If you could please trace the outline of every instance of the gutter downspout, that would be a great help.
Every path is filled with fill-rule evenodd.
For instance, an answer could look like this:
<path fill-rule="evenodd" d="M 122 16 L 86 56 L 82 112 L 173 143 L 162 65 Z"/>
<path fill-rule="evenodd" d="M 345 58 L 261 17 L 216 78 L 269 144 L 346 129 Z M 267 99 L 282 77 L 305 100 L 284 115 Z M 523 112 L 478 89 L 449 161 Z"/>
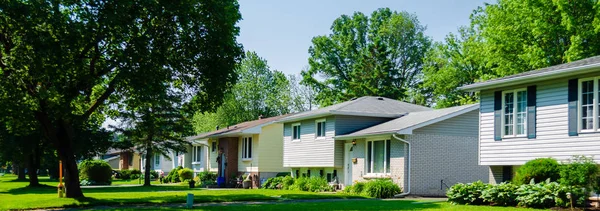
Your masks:
<path fill-rule="evenodd" d="M 410 190 L 411 172 L 411 155 L 412 151 L 410 142 L 396 136 L 397 134 L 395 133 L 391 135 L 393 136 L 392 137 L 398 140 L 407 144 L 408 146 L 408 178 L 406 188 L 407 186 L 407 191 L 403 193 L 395 195 L 394 197 L 404 197 L 410 194 Z"/>

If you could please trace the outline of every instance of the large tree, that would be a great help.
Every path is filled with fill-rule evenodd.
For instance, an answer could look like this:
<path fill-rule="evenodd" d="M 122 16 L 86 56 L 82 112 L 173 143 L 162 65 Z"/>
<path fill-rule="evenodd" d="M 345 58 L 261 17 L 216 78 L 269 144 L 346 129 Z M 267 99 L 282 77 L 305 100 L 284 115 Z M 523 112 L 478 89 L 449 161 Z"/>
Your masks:
<path fill-rule="evenodd" d="M 229 93 L 226 94 L 223 104 L 217 109 L 216 113 L 198 112 L 195 118 L 195 128 L 196 132 L 204 132 L 212 130 L 217 126 L 227 126 L 246 121 L 255 120 L 261 117 L 266 118 L 289 113 L 290 109 L 290 85 L 288 80 L 282 72 L 276 70 L 272 70 L 265 59 L 260 57 L 254 52 L 247 52 L 245 57 L 236 69 L 238 80 Z"/>
<path fill-rule="evenodd" d="M 545 67 L 573 61 L 600 54 L 600 8 L 597 1 L 578 0 L 574 1 L 566 0 L 556 0 L 552 1 L 538 0 L 521 1 L 513 0 L 500 0 L 495 4 L 488 4 L 475 10 L 471 16 L 471 26 L 461 28 L 458 35 L 449 35 L 444 43 L 439 43 L 428 55 L 425 70 L 425 87 L 432 90 L 434 94 L 434 100 L 439 107 L 445 107 L 473 102 L 477 96 L 457 90 L 457 87 L 471 83 L 514 74 Z"/>
<path fill-rule="evenodd" d="M 6 113 L 9 107 L 21 107 L 34 116 L 40 127 L 45 140 L 54 146 L 65 167 L 66 197 L 82 197 L 76 161 L 76 145 L 81 142 L 82 137 L 96 132 L 87 130 L 105 117 L 104 112 L 108 105 L 141 93 L 153 92 L 156 84 L 172 84 L 171 92 L 183 92 L 193 95 L 190 108 L 202 110 L 213 108 L 221 102 L 222 96 L 235 80 L 234 68 L 242 53 L 241 46 L 235 41 L 240 29 L 234 25 L 241 19 L 236 0 L 146 1 L 31 1 L 9 0 L 0 4 L 0 112 Z"/>
<path fill-rule="evenodd" d="M 344 15 L 336 19 L 331 27 L 332 32 L 328 35 L 314 37 L 309 52 L 309 69 L 302 72 L 304 84 L 311 86 L 318 93 L 316 99 L 320 105 L 324 106 L 366 95 L 375 95 L 388 97 L 401 100 L 413 101 L 409 95 L 411 89 L 416 89 L 420 82 L 416 76 L 421 72 L 424 57 L 431 44 L 430 38 L 424 35 L 425 27 L 421 25 L 414 14 L 391 11 L 388 7 L 374 11 L 370 17 L 356 11 L 352 16 Z"/>

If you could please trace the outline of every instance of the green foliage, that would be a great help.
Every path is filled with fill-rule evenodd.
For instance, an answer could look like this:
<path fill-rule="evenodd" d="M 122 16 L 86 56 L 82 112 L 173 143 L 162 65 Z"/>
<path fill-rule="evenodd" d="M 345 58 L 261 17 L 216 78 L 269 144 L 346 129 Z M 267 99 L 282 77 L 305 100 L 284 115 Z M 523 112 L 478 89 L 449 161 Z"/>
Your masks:
<path fill-rule="evenodd" d="M 542 0 L 523 1 L 517 0 L 501 0 L 476 9 L 471 16 L 471 23 L 466 27 L 460 28 L 458 35 L 449 34 L 443 43 L 439 43 L 426 55 L 424 69 L 424 89 L 429 90 L 433 93 L 433 100 L 438 107 L 447 107 L 475 102 L 477 98 L 475 94 L 458 90 L 457 87 L 472 83 L 573 61 L 593 56 L 600 54 L 600 16 L 597 15 L 600 11 L 596 1 Z"/>
<path fill-rule="evenodd" d="M 284 177 L 273 177 L 268 179 L 262 184 L 262 188 L 265 189 L 276 189 L 281 188 Z"/>
<path fill-rule="evenodd" d="M 364 189 L 364 193 L 368 196 L 378 198 L 392 198 L 396 195 L 401 193 L 402 192 L 401 188 L 390 179 L 375 179 L 373 180 L 369 180 L 365 185 Z"/>
<path fill-rule="evenodd" d="M 199 180 L 203 182 L 210 181 L 216 182 L 217 178 L 217 174 L 215 172 L 203 171 L 204 172 L 200 172 L 198 175 Z"/>
<path fill-rule="evenodd" d="M 482 197 L 482 192 L 490 186 L 487 184 L 485 184 L 481 181 L 476 181 L 476 182 L 464 184 L 465 183 L 458 183 L 454 185 L 448 189 L 446 194 L 450 203 L 455 204 L 461 204 L 480 205 L 485 203 Z"/>
<path fill-rule="evenodd" d="M 416 16 L 407 12 L 396 12 L 386 8 L 382 8 L 373 12 L 370 17 L 360 12 L 356 12 L 352 15 L 343 15 L 335 20 L 331 27 L 331 33 L 327 35 L 317 36 L 312 39 L 312 45 L 309 49 L 309 69 L 301 72 L 303 78 L 302 83 L 311 87 L 317 92 L 316 99 L 321 106 L 331 105 L 354 98 L 369 95 L 380 96 L 413 102 L 419 97 L 409 96 L 409 93 L 422 94 L 418 89 L 419 83 L 418 76 L 421 72 L 424 57 L 431 44 L 430 38 L 424 34 L 425 27 L 420 24 Z"/>
<path fill-rule="evenodd" d="M 282 189 L 285 190 L 290 190 L 293 185 L 295 182 L 295 178 L 294 178 L 289 175 L 284 177 L 283 176 L 282 183 Z"/>
<path fill-rule="evenodd" d="M 112 181 L 112 169 L 110 165 L 106 161 L 100 160 L 84 160 L 79 164 L 79 168 L 80 172 L 79 175 L 81 180 L 87 180 L 84 184 L 93 185 L 110 185 Z"/>
<path fill-rule="evenodd" d="M 549 178 L 548 180 L 538 183 L 533 183 L 521 185 L 517 190 L 517 200 L 519 205 L 522 206 L 537 208 L 547 208 L 556 206 L 561 207 L 570 207 L 570 201 L 567 197 L 567 193 L 571 193 L 575 203 L 574 206 L 579 206 L 584 204 L 587 196 L 582 189 L 570 186 L 561 185 L 556 182 L 551 182 Z"/>
<path fill-rule="evenodd" d="M 365 189 L 366 183 L 367 182 L 356 182 L 352 185 L 348 186 L 344 188 L 344 192 L 350 194 L 354 194 L 359 195 L 363 194 Z"/>
<path fill-rule="evenodd" d="M 192 169 L 188 168 L 185 168 L 178 170 L 178 174 L 181 181 L 186 182 L 192 180 L 194 177 L 194 173 Z"/>
<path fill-rule="evenodd" d="M 590 190 L 594 189 L 596 184 L 596 178 L 598 177 L 599 169 L 597 164 L 590 158 L 583 156 L 575 156 L 569 160 L 560 167 L 560 177 L 559 182 L 563 185 L 581 187 Z"/>
<path fill-rule="evenodd" d="M 333 189 L 328 183 L 325 177 L 300 177 L 295 179 L 293 185 L 289 186 L 289 190 L 296 190 L 314 192 L 332 191 Z"/>
<path fill-rule="evenodd" d="M 180 178 L 178 174 L 179 170 L 183 169 L 183 167 L 181 166 L 177 166 L 176 168 L 169 172 L 169 174 L 165 177 L 164 181 L 168 183 L 177 183 L 181 182 Z"/>
<path fill-rule="evenodd" d="M 517 206 L 517 189 L 520 187 L 511 183 L 501 183 L 496 185 L 490 185 L 485 189 L 481 193 L 481 198 L 486 202 L 493 203 L 491 204 L 502 206 Z"/>
<path fill-rule="evenodd" d="M 224 127 L 237 124 L 243 122 L 258 119 L 260 115 L 265 118 L 289 113 L 291 101 L 290 94 L 290 84 L 286 76 L 281 72 L 270 68 L 265 59 L 260 57 L 254 52 L 248 51 L 246 56 L 238 66 L 235 71 L 238 76 L 238 80 L 229 93 L 225 94 L 223 104 L 217 109 L 215 113 L 199 112 L 194 115 L 194 125 L 196 133 L 201 133 L 214 130 L 216 126 Z"/>
<path fill-rule="evenodd" d="M 551 158 L 538 158 L 527 162 L 522 166 L 518 168 L 516 175 L 513 180 L 514 183 L 519 185 L 522 184 L 528 184 L 532 179 L 536 182 L 541 182 L 550 179 L 550 181 L 557 181 L 560 176 L 560 172 L 559 163 L 555 159 Z"/>

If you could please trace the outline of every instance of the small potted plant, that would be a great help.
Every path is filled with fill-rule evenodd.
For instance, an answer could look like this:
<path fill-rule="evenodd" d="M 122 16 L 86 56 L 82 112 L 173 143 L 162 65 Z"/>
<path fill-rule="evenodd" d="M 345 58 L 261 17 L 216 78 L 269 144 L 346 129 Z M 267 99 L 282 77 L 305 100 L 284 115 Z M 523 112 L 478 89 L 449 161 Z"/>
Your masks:
<path fill-rule="evenodd" d="M 244 189 L 248 189 L 252 187 L 252 183 L 251 176 L 250 174 L 244 179 L 242 184 Z"/>
<path fill-rule="evenodd" d="M 190 188 L 194 188 L 195 186 L 195 182 L 193 179 L 193 170 L 192 170 L 188 168 L 185 168 L 180 170 L 179 169 L 178 173 L 181 181 L 184 182 L 188 182 L 188 184 Z"/>

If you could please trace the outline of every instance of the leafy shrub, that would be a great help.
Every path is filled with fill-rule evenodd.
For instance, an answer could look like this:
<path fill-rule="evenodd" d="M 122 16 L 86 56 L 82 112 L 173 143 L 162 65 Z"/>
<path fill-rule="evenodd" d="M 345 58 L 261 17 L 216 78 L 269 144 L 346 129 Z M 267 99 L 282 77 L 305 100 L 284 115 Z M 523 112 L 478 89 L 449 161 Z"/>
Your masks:
<path fill-rule="evenodd" d="M 215 172 L 203 171 L 205 172 L 200 172 L 198 175 L 200 181 L 202 182 L 211 181 L 215 181 L 216 183 L 217 178 L 217 174 Z"/>
<path fill-rule="evenodd" d="M 523 206 L 537 208 L 547 208 L 556 206 L 559 207 L 570 207 L 570 201 L 567 197 L 567 193 L 571 193 L 575 206 L 583 205 L 586 199 L 586 195 L 583 189 L 571 186 L 560 185 L 559 183 L 550 181 L 550 178 L 545 181 L 537 184 L 533 183 L 522 185 L 517 189 L 517 195 L 518 205 Z"/>
<path fill-rule="evenodd" d="M 396 184 L 390 179 L 375 179 L 369 181 L 365 184 L 364 191 L 367 196 L 378 198 L 391 198 L 395 196 L 396 194 L 400 194 L 402 192 L 399 186 Z"/>
<path fill-rule="evenodd" d="M 287 190 L 291 188 L 295 182 L 295 179 L 289 175 L 288 175 L 284 177 L 283 176 L 282 183 L 282 188 L 283 190 Z"/>
<path fill-rule="evenodd" d="M 120 171 L 121 177 L 120 179 L 126 180 L 130 180 L 131 178 L 131 174 L 132 176 L 131 172 L 133 171 L 129 170 L 122 170 Z"/>
<path fill-rule="evenodd" d="M 180 178 L 180 180 L 184 182 L 192 180 L 194 178 L 193 174 L 194 174 L 193 170 L 189 168 L 183 168 L 178 171 L 178 174 Z"/>
<path fill-rule="evenodd" d="M 278 186 L 282 185 L 283 179 L 285 177 L 273 177 L 268 179 L 262 184 L 262 188 L 265 189 L 278 189 Z"/>
<path fill-rule="evenodd" d="M 155 179 L 158 178 L 158 172 L 154 170 L 152 170 L 151 172 L 150 170 L 151 178 L 151 179 Z"/>
<path fill-rule="evenodd" d="M 359 195 L 364 193 L 363 192 L 365 188 L 365 182 L 356 182 L 352 185 L 348 186 L 344 188 L 344 192 L 350 194 L 355 194 Z"/>
<path fill-rule="evenodd" d="M 456 184 L 449 188 L 446 194 L 450 203 L 455 204 L 464 204 L 479 205 L 484 204 L 484 200 L 481 197 L 482 191 L 487 189 L 489 185 L 485 184 L 481 181 L 470 183 L 465 184 L 461 183 Z"/>
<path fill-rule="evenodd" d="M 178 171 L 184 168 L 180 166 L 178 166 L 173 170 L 169 172 L 169 174 L 165 177 L 164 181 L 168 183 L 177 183 L 181 182 L 180 178 L 178 174 Z"/>
<path fill-rule="evenodd" d="M 516 192 L 519 186 L 509 183 L 501 183 L 496 185 L 488 185 L 488 187 L 482 191 L 481 197 L 485 202 L 489 202 L 495 205 L 504 206 L 517 206 L 517 194 Z"/>
<path fill-rule="evenodd" d="M 132 169 L 130 172 L 130 179 L 138 179 L 140 178 L 142 173 L 141 172 L 140 170 L 136 169 Z"/>
<path fill-rule="evenodd" d="M 559 182 L 563 185 L 581 187 L 591 190 L 596 186 L 595 181 L 598 175 L 599 169 L 596 163 L 590 158 L 583 156 L 572 156 L 574 157 L 567 162 L 560 166 L 560 177 Z"/>
<path fill-rule="evenodd" d="M 310 177 L 308 181 L 308 191 L 312 192 L 316 192 L 333 191 L 333 190 L 332 186 L 330 186 L 326 178 L 322 177 Z"/>
<path fill-rule="evenodd" d="M 513 181 L 514 183 L 519 185 L 524 184 L 529 184 L 532 179 L 536 182 L 542 182 L 548 179 L 552 181 L 557 181 L 560 176 L 560 172 L 559 163 L 555 159 L 549 158 L 539 158 L 527 162 L 523 166 L 518 169 L 515 177 Z"/>
<path fill-rule="evenodd" d="M 84 160 L 79 164 L 80 176 L 80 180 L 86 180 L 91 185 L 110 185 L 112 181 L 112 169 L 110 165 L 106 161 L 100 160 Z"/>

